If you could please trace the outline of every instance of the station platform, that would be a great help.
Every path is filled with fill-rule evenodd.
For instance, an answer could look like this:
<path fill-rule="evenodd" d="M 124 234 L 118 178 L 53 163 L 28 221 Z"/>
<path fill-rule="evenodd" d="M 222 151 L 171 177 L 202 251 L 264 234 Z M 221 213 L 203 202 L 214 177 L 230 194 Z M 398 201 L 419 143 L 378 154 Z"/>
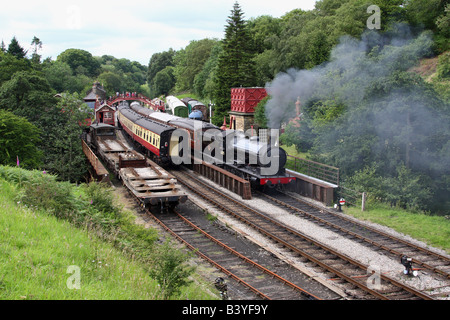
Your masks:
<path fill-rule="evenodd" d="M 303 196 L 308 197 L 321 202 L 327 206 L 331 206 L 333 202 L 334 189 L 338 188 L 338 185 L 327 182 L 307 175 L 296 172 L 292 170 L 286 169 L 286 173 L 296 178 L 296 182 L 288 187 L 292 191 L 297 193 Z"/>

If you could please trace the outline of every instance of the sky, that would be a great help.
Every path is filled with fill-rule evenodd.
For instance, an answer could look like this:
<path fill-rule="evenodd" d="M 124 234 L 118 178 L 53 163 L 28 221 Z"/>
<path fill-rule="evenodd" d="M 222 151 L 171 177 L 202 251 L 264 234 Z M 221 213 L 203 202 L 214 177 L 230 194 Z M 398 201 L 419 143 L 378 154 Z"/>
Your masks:
<path fill-rule="evenodd" d="M 152 54 L 172 49 L 178 50 L 187 46 L 191 40 L 198 40 L 206 38 L 223 39 L 226 22 L 236 0 L 153 0 L 101 1 L 90 0 L 64 1 L 46 0 L 42 1 L 30 0 L 10 0 L 2 4 L 0 15 L 0 36 L 7 47 L 14 35 L 23 48 L 32 52 L 31 43 L 34 35 L 42 41 L 43 47 L 39 53 L 44 58 L 51 57 L 54 61 L 60 53 L 69 48 L 83 49 L 95 56 L 111 55 L 117 58 L 125 58 L 147 66 Z M 246 20 L 263 15 L 279 17 L 294 9 L 313 10 L 316 0 L 238 0 Z"/>

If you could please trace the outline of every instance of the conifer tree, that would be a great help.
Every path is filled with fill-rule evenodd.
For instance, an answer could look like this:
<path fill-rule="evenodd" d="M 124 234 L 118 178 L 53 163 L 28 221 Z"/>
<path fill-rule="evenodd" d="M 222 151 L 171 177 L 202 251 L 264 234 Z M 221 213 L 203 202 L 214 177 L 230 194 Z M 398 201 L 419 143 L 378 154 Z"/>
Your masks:
<path fill-rule="evenodd" d="M 231 88 L 236 87 L 248 87 L 255 86 L 256 80 L 255 64 L 253 60 L 254 52 L 252 44 L 252 40 L 248 32 L 246 22 L 243 18 L 243 13 L 238 2 L 236 2 L 227 21 L 228 23 L 225 30 L 225 37 L 222 41 L 223 52 L 219 57 L 216 76 L 214 95 L 215 109 L 213 121 L 216 125 L 221 125 L 225 116 L 230 109 L 231 97 Z"/>
<path fill-rule="evenodd" d="M 14 36 L 11 41 L 8 47 L 7 53 L 8 53 L 14 56 L 19 59 L 22 59 L 26 57 L 27 51 L 24 50 L 20 45 L 15 36 Z"/>

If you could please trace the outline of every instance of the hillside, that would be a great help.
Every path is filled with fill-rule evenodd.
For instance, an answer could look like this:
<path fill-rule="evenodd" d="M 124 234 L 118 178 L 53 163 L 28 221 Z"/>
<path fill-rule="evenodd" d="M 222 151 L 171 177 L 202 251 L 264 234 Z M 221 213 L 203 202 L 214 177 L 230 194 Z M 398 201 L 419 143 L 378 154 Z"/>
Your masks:
<path fill-rule="evenodd" d="M 100 205 L 105 205 L 109 199 L 98 186 L 78 186 L 57 182 L 39 171 L 32 171 L 0 166 L 0 300 L 130 300 L 161 300 L 163 296 L 158 282 L 151 277 L 152 264 L 150 257 L 159 247 L 151 244 L 157 239 L 155 230 L 148 230 L 134 224 L 134 218 L 121 210 L 117 219 L 108 219 L 109 212 L 98 211 Z M 174 295 L 170 299 L 217 299 L 207 291 L 207 284 L 194 274 L 189 286 L 181 288 L 179 294 Z M 71 201 L 76 201 L 76 208 L 67 215 L 60 210 L 56 210 L 64 201 L 61 196 L 66 190 L 71 194 Z M 32 184 L 37 197 L 26 197 Z"/>
<path fill-rule="evenodd" d="M 450 51 L 447 51 L 439 55 L 429 58 L 421 59 L 419 65 L 414 67 L 409 70 L 412 72 L 418 74 L 428 83 L 432 84 L 437 92 L 441 94 L 445 100 L 450 101 L 450 85 L 449 70 Z"/>

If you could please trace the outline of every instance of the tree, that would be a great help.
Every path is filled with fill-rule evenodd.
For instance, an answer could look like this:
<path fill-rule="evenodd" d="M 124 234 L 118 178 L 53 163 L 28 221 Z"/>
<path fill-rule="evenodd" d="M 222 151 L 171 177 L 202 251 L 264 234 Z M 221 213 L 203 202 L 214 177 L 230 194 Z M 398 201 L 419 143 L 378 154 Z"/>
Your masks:
<path fill-rule="evenodd" d="M 10 112 L 5 110 L 0 110 L 0 148 L 3 152 L 0 152 L 0 164 L 5 165 L 16 165 L 18 158 L 21 167 L 32 169 L 33 168 L 38 168 L 41 164 L 43 153 L 36 147 L 40 141 L 40 131 L 36 126 L 32 125 L 29 121 L 22 117 L 17 116 Z"/>
<path fill-rule="evenodd" d="M 445 10 L 446 0 L 408 0 L 405 8 L 408 20 L 411 24 L 421 26 L 427 29 L 435 31 L 437 30 L 436 19 L 443 14 Z"/>
<path fill-rule="evenodd" d="M 222 41 L 223 52 L 219 58 L 216 74 L 214 101 L 216 106 L 214 112 L 213 121 L 216 125 L 220 125 L 230 109 L 231 93 L 231 88 L 236 87 L 250 87 L 255 86 L 257 77 L 256 78 L 255 64 L 253 60 L 254 52 L 251 39 L 247 29 L 247 25 L 243 17 L 243 13 L 238 3 L 236 1 L 230 15 L 227 20 L 228 24 L 225 29 L 225 37 Z"/>
<path fill-rule="evenodd" d="M 120 75 L 116 73 L 111 72 L 107 71 L 109 72 L 104 72 L 100 74 L 97 80 L 101 83 L 102 83 L 107 93 L 107 96 L 111 96 L 115 95 L 116 92 L 121 92 L 125 91 L 125 88 L 123 84 L 123 77 L 120 77 Z M 128 88 L 126 88 L 126 90 L 133 91 L 135 91 Z"/>
<path fill-rule="evenodd" d="M 267 118 L 265 112 L 265 106 L 267 102 L 270 98 L 270 96 L 267 96 L 259 102 L 256 107 L 255 110 L 254 118 L 255 124 L 261 128 L 267 128 Z"/>
<path fill-rule="evenodd" d="M 75 75 L 81 74 L 93 77 L 98 75 L 100 70 L 100 65 L 99 61 L 92 56 L 92 54 L 87 51 L 79 49 L 68 49 L 58 55 L 57 60 L 58 61 L 67 63 L 71 68 Z"/>
<path fill-rule="evenodd" d="M 26 59 L 20 59 L 13 55 L 6 53 L 0 52 L 0 87 L 3 82 L 10 80 L 13 75 L 17 72 L 22 71 L 32 71 L 32 67 L 30 61 Z"/>
<path fill-rule="evenodd" d="M 210 56 L 203 66 L 202 70 L 195 76 L 194 83 L 194 92 L 201 97 L 206 98 L 213 99 L 214 85 L 215 72 L 218 63 L 218 59 L 221 54 L 222 50 L 222 46 L 221 42 L 217 42 L 215 46 L 211 50 Z"/>
<path fill-rule="evenodd" d="M 78 123 L 89 116 L 86 112 L 88 108 L 78 95 L 63 94 L 63 98 L 57 101 L 51 88 L 46 79 L 34 74 L 26 72 L 18 72 L 8 81 L 4 82 L 0 89 L 0 109 L 5 109 L 15 114 L 25 118 L 40 130 L 38 149 L 43 153 L 42 165 L 46 170 L 57 175 L 63 180 L 80 181 L 85 173 L 85 161 L 79 140 L 82 130 Z"/>
<path fill-rule="evenodd" d="M 201 40 L 197 40 L 191 41 L 189 45 L 184 49 L 177 52 L 174 57 L 174 61 L 175 67 L 174 72 L 176 80 L 176 90 L 179 92 L 193 89 L 195 76 L 200 73 L 204 65 L 211 55 L 211 51 L 218 41 L 209 39 L 203 39 Z"/>
<path fill-rule="evenodd" d="M 77 182 L 82 180 L 87 171 L 86 160 L 80 141 L 83 127 L 80 124 L 87 118 L 92 117 L 91 109 L 83 102 L 81 97 L 76 93 L 72 94 L 64 94 L 59 99 L 55 107 L 48 114 L 46 118 L 47 128 L 48 134 L 46 138 L 49 142 L 44 147 L 46 153 L 44 165 L 46 170 L 58 175 L 59 180 Z"/>
<path fill-rule="evenodd" d="M 256 54 L 254 58 L 257 78 L 256 85 L 259 86 L 263 86 L 268 82 L 272 80 L 275 75 L 274 65 L 274 61 L 276 61 L 276 53 L 274 49 L 274 43 L 280 36 L 282 28 L 281 27 L 281 18 L 274 18 L 268 15 L 264 15 L 259 17 L 250 19 L 248 22 L 248 28 L 252 38 L 254 47 Z"/>
<path fill-rule="evenodd" d="M 40 64 L 41 55 L 38 54 L 38 52 L 41 48 L 42 50 L 42 41 L 38 38 L 35 35 L 32 40 L 31 45 L 34 46 L 32 55 L 31 59 L 32 63 L 36 65 Z"/>
<path fill-rule="evenodd" d="M 188 277 L 193 273 L 194 269 L 193 267 L 186 266 L 185 262 L 188 260 L 189 256 L 171 246 L 170 240 L 166 240 L 156 251 L 153 260 L 153 267 L 150 271 L 150 275 L 159 283 L 163 299 L 167 299 L 180 292 L 180 289 L 190 283 Z"/>
<path fill-rule="evenodd" d="M 162 70 L 156 74 L 156 75 L 153 79 L 151 86 L 151 92 L 153 96 L 168 95 L 169 93 L 175 85 L 176 82 L 174 74 L 174 67 L 170 66 L 168 66 Z"/>
<path fill-rule="evenodd" d="M 147 75 L 147 81 L 150 85 L 153 81 L 153 80 L 157 73 L 169 66 L 174 66 L 173 59 L 175 52 L 171 47 L 168 51 L 153 54 L 149 62 L 148 70 Z"/>
<path fill-rule="evenodd" d="M 273 38 L 279 36 L 281 31 L 281 19 L 273 17 L 269 15 L 264 15 L 256 18 L 253 18 L 248 21 L 248 29 L 252 39 L 254 43 L 254 48 L 257 53 L 261 53 L 265 51 L 273 48 Z"/>
<path fill-rule="evenodd" d="M 10 111 L 17 115 L 25 117 L 32 123 L 42 128 L 38 123 L 40 118 L 44 116 L 46 111 L 54 106 L 55 102 L 54 93 L 46 79 L 32 72 L 20 71 L 14 74 L 11 79 L 3 83 L 0 89 L 0 109 L 5 109 Z"/>
<path fill-rule="evenodd" d="M 14 56 L 19 59 L 23 59 L 26 57 L 27 51 L 24 50 L 20 45 L 15 36 L 14 36 L 11 41 L 8 47 L 7 53 L 8 53 Z"/>

